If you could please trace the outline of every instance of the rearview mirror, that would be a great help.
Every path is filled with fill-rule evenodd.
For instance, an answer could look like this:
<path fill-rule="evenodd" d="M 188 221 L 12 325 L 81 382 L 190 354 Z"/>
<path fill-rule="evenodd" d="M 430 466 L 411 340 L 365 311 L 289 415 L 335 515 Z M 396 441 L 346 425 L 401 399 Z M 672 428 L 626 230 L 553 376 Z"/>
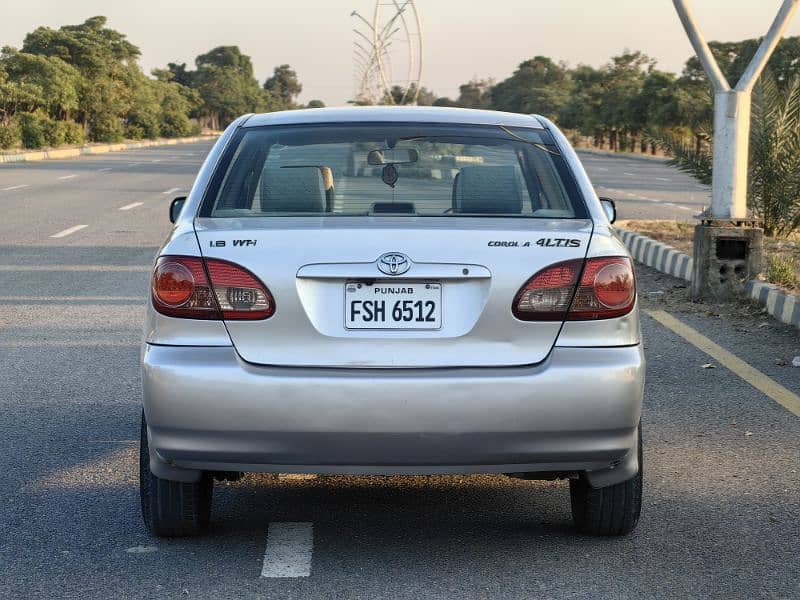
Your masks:
<path fill-rule="evenodd" d="M 614 200 L 608 198 L 600 197 L 599 199 L 609 222 L 613 224 L 616 220 L 617 216 L 615 204 Z"/>
<path fill-rule="evenodd" d="M 368 153 L 367 161 L 370 166 L 379 166 L 387 164 L 410 164 L 418 162 L 419 158 L 419 154 L 417 150 L 413 149 L 386 149 L 382 150 L 373 150 Z"/>
<path fill-rule="evenodd" d="M 172 200 L 169 211 L 169 216 L 171 223 L 175 223 L 179 216 L 187 198 L 185 195 L 181 197 L 177 197 Z"/>

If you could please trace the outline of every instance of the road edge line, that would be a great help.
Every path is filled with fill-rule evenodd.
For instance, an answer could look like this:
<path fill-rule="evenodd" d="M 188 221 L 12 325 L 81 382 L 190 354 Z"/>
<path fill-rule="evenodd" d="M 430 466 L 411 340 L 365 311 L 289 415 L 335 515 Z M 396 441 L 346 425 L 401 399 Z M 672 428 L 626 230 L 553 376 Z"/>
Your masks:
<path fill-rule="evenodd" d="M 714 342 L 690 326 L 663 310 L 644 310 L 646 314 L 724 366 L 737 376 L 796 416 L 800 417 L 800 397 L 757 369 Z"/>

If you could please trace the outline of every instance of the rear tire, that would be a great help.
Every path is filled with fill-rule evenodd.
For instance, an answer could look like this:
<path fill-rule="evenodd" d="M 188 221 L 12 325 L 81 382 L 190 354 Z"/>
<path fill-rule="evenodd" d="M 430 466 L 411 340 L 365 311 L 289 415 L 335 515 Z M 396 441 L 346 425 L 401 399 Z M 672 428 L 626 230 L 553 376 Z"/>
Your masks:
<path fill-rule="evenodd" d="M 573 519 L 578 530 L 584 534 L 600 536 L 617 536 L 629 534 L 636 526 L 641 512 L 643 477 L 641 425 L 639 431 L 638 457 L 639 469 L 636 475 L 629 480 L 607 487 L 595 489 L 590 486 L 585 476 L 570 481 L 570 496 Z"/>
<path fill-rule="evenodd" d="M 145 525 L 150 532 L 159 537 L 180 537 L 201 535 L 207 530 L 210 516 L 213 487 L 213 479 L 205 472 L 198 482 L 191 483 L 175 481 L 160 478 L 151 473 L 147 433 L 147 426 L 144 414 L 142 412 L 140 446 L 140 493 L 142 514 Z"/>

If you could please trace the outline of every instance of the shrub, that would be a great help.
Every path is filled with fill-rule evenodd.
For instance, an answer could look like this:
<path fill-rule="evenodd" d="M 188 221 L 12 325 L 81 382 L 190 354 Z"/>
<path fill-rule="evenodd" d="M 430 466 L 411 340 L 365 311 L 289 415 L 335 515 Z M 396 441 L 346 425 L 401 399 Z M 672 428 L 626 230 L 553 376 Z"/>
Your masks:
<path fill-rule="evenodd" d="M 53 147 L 57 147 L 65 143 L 65 131 L 60 121 L 55 121 L 45 116 L 39 116 L 39 125 L 41 128 L 47 145 Z"/>
<path fill-rule="evenodd" d="M 143 127 L 138 124 L 134 123 L 128 123 L 125 128 L 125 138 L 133 140 L 142 140 L 145 136 L 145 131 Z"/>
<path fill-rule="evenodd" d="M 64 131 L 64 139 L 67 144 L 83 144 L 85 141 L 85 133 L 81 124 L 69 120 L 67 121 L 59 121 L 60 124 Z"/>
<path fill-rule="evenodd" d="M 18 116 L 20 127 L 22 144 L 24 148 L 33 149 L 42 148 L 46 142 L 44 127 L 39 115 L 32 113 L 20 113 Z"/>
<path fill-rule="evenodd" d="M 123 141 L 125 131 L 121 119 L 115 115 L 108 113 L 96 115 L 92 122 L 89 136 L 92 141 L 109 143 Z"/>
<path fill-rule="evenodd" d="M 785 258 L 775 255 L 767 256 L 766 277 L 769 282 L 778 285 L 791 289 L 800 287 L 800 282 L 796 273 L 800 265 L 797 264 L 797 260 L 792 258 Z"/>
<path fill-rule="evenodd" d="M 21 140 L 21 134 L 19 125 L 16 120 L 11 120 L 6 123 L 0 124 L 0 148 L 7 149 L 17 146 Z"/>

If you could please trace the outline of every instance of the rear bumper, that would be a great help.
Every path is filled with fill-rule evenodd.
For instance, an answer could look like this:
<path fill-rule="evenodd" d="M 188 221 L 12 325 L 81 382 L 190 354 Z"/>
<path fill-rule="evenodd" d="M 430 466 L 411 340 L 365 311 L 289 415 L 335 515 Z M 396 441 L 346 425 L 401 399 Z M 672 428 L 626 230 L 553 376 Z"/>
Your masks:
<path fill-rule="evenodd" d="M 232 347 L 174 347 L 146 345 L 143 360 L 143 389 L 151 452 L 151 468 L 161 477 L 188 481 L 198 477 L 201 470 L 367 474 L 421 474 L 515 472 L 587 472 L 592 484 L 600 487 L 630 478 L 638 468 L 636 448 L 644 381 L 644 361 L 641 346 L 606 348 L 555 348 L 546 361 L 533 367 L 387 370 L 276 368 L 250 365 L 239 358 Z"/>

